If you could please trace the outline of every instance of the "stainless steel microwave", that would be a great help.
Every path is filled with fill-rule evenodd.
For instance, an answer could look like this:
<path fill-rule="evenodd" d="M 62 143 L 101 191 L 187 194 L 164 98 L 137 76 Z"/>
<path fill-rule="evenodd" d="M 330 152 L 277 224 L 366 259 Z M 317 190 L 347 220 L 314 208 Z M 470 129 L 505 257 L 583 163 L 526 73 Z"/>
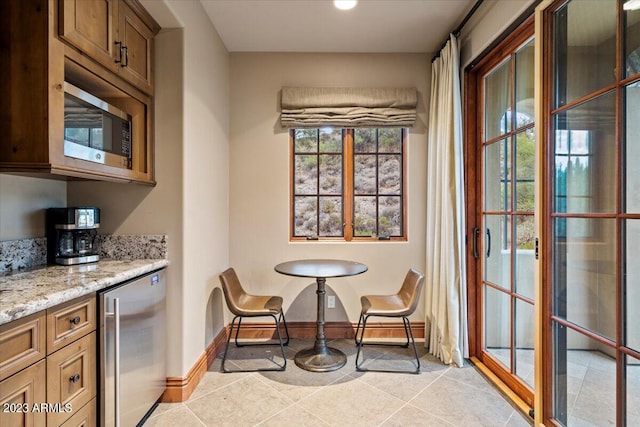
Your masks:
<path fill-rule="evenodd" d="M 64 155 L 70 157 L 121 168 L 132 169 L 132 120 L 130 115 L 116 107 L 97 97 L 65 81 L 64 116 Z"/>

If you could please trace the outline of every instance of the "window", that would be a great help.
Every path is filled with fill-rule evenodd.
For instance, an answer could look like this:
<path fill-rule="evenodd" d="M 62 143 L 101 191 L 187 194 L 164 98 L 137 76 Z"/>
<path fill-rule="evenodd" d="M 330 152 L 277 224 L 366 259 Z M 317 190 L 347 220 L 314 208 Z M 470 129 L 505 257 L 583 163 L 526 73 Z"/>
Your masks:
<path fill-rule="evenodd" d="M 304 240 L 331 239 L 338 240 L 406 240 L 405 159 L 406 129 L 396 128 L 363 128 L 349 129 L 323 128 L 319 129 L 295 129 L 290 132 L 292 157 L 291 210 L 291 240 Z"/>

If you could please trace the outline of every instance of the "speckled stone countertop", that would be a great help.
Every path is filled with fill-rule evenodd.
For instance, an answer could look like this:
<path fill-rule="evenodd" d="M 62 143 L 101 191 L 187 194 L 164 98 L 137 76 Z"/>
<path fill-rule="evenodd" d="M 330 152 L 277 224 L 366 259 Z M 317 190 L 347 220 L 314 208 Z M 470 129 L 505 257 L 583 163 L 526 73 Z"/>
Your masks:
<path fill-rule="evenodd" d="M 74 266 L 48 266 L 27 271 L 21 271 L 0 276 L 0 325 L 65 302 L 70 300 L 128 280 L 166 266 L 170 263 L 167 259 L 118 260 L 102 259 L 96 263 Z"/>

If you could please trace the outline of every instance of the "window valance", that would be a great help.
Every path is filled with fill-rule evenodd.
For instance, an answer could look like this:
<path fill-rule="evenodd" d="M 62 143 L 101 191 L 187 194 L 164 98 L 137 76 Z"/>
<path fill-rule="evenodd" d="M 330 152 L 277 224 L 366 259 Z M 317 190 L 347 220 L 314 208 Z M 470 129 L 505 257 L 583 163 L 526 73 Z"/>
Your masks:
<path fill-rule="evenodd" d="M 285 128 L 310 128 L 331 126 L 336 127 L 409 127 L 413 125 L 416 119 L 417 92 L 416 88 L 345 88 L 283 87 L 281 101 L 281 126 Z"/>

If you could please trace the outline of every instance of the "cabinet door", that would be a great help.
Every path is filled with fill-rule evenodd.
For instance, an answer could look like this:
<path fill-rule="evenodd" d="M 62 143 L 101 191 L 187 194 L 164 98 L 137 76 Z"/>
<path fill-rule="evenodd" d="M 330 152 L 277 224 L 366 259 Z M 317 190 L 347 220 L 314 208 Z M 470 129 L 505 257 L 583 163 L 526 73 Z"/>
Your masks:
<path fill-rule="evenodd" d="M 4 379 L 39 360 L 45 357 L 46 329 L 46 323 L 44 311 L 14 321 L 0 326 L 0 379 Z"/>
<path fill-rule="evenodd" d="M 76 411 L 74 415 L 61 425 L 61 427 L 92 427 L 96 425 L 97 416 L 96 405 L 96 400 L 94 397 L 90 402 L 83 406 L 80 410 Z"/>
<path fill-rule="evenodd" d="M 95 397 L 96 393 L 96 347 L 95 332 L 92 333 L 68 345 L 62 349 L 48 356 L 46 360 L 47 364 L 47 400 L 50 404 L 59 405 L 60 411 L 47 412 L 47 424 L 58 425 L 74 414 Z"/>
<path fill-rule="evenodd" d="M 153 39 L 154 33 L 126 3 L 120 1 L 119 8 L 119 32 L 118 37 L 122 41 L 123 47 L 122 60 L 120 70 L 120 76 L 126 79 L 145 92 L 151 94 L 152 92 L 152 59 Z"/>
<path fill-rule="evenodd" d="M 59 26 L 60 37 L 106 67 L 114 71 L 118 70 L 119 66 L 115 61 L 120 57 L 120 47 L 116 43 L 114 31 L 117 18 L 117 0 L 61 0 L 59 4 L 59 13 L 60 17 Z"/>
<path fill-rule="evenodd" d="M 59 305 L 47 310 L 47 354 L 51 354 L 78 338 L 94 330 L 95 330 L 95 297 L 85 298 L 84 297 L 79 300 L 75 300 Z"/>
<path fill-rule="evenodd" d="M 44 426 L 46 419 L 46 412 L 34 410 L 34 406 L 46 402 L 45 394 L 46 390 L 45 382 L 46 378 L 45 367 L 45 361 L 43 360 L 0 382 L 0 425 L 4 427 L 25 426 Z"/>

